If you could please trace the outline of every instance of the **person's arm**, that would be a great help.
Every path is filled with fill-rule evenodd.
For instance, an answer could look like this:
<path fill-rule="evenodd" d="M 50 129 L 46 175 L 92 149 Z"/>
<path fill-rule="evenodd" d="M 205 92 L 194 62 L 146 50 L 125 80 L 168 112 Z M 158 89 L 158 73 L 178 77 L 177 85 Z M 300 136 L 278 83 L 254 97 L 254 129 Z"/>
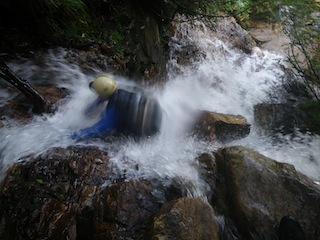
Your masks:
<path fill-rule="evenodd" d="M 109 130 L 114 129 L 116 126 L 117 121 L 116 116 L 116 110 L 114 106 L 113 107 L 107 108 L 103 115 L 103 117 L 96 123 L 93 126 L 86 128 L 80 130 L 71 134 L 71 138 L 75 140 L 78 140 L 87 138 L 92 137 L 96 137 L 108 131 Z"/>
<path fill-rule="evenodd" d="M 89 105 L 85 111 L 85 114 L 88 115 L 92 113 L 98 106 L 104 102 L 99 96 L 98 98 Z"/>

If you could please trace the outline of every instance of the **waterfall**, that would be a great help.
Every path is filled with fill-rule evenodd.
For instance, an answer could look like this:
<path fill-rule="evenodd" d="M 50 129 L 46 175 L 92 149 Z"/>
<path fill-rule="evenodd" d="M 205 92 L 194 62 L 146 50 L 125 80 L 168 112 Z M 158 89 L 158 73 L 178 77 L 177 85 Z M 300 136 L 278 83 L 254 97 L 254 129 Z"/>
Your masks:
<path fill-rule="evenodd" d="M 282 141 L 275 142 L 270 136 L 264 134 L 254 125 L 253 110 L 255 104 L 269 101 L 272 94 L 274 101 L 282 101 L 278 93 L 283 87 L 284 72 L 282 67 L 285 63 L 283 57 L 255 47 L 250 55 L 228 45 L 217 38 L 212 30 L 199 21 L 182 21 L 176 25 L 176 32 L 170 42 L 170 60 L 168 64 L 168 75 L 166 84 L 161 88 L 152 87 L 148 90 L 154 93 L 159 100 L 165 115 L 159 135 L 139 141 L 122 138 L 106 143 L 98 139 L 76 142 L 69 138 L 71 132 L 90 125 L 97 120 L 98 116 L 88 119 L 83 113 L 88 104 L 96 97 L 88 88 L 88 83 L 94 78 L 93 74 L 85 75 L 77 65 L 69 63 L 65 58 L 66 51 L 62 49 L 50 50 L 44 57 L 44 65 L 40 66 L 31 59 L 20 59 L 9 64 L 15 72 L 32 83 L 38 83 L 49 79 L 58 86 L 68 89 L 70 95 L 54 114 L 48 114 L 36 117 L 28 124 L 6 120 L 5 127 L 0 128 L 0 166 L 2 166 L 2 177 L 8 166 L 17 161 L 27 161 L 28 156 L 40 154 L 53 147 L 66 147 L 72 145 L 96 145 L 108 151 L 112 162 L 128 179 L 143 178 L 156 178 L 166 181 L 178 180 L 185 183 L 188 196 L 205 196 L 208 187 L 200 177 L 194 159 L 202 153 L 217 150 L 221 144 L 209 144 L 187 134 L 199 109 L 223 113 L 243 115 L 253 125 L 249 137 L 228 144 L 231 145 L 242 145 L 256 150 L 267 156 L 279 161 L 294 164 L 296 169 L 318 181 L 320 177 L 320 137 L 303 134 L 295 138 L 281 135 Z M 8 91 L 0 89 L 0 106 L 4 105 L 13 95 Z M 131 80 L 115 75 L 120 87 L 135 87 Z M 93 71 L 99 72 L 98 68 Z"/>

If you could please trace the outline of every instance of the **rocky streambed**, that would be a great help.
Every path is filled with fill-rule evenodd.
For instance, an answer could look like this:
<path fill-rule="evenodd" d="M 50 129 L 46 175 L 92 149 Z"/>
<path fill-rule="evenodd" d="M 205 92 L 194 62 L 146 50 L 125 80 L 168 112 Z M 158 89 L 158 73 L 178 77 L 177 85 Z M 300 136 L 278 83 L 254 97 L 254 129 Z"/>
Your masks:
<path fill-rule="evenodd" d="M 121 172 L 111 160 L 110 154 L 100 147 L 76 145 L 65 148 L 53 148 L 40 155 L 29 156 L 12 165 L 1 183 L 0 204 L 0 239 L 278 239 L 278 229 L 281 219 L 285 216 L 292 216 L 299 222 L 305 233 L 307 239 L 315 239 L 319 236 L 320 212 L 320 187 L 315 182 L 295 170 L 293 165 L 278 162 L 262 155 L 255 151 L 241 146 L 222 146 L 215 151 L 204 152 L 194 159 L 192 164 L 207 187 L 203 196 L 191 197 L 187 194 L 190 183 L 177 177 L 172 179 L 150 178 L 127 178 L 125 172 Z M 250 131 L 250 124 L 241 116 L 202 111 L 199 116 L 192 133 L 213 144 L 226 142 L 247 136 Z M 4 107 L 2 111 L 6 114 L 30 121 L 27 113 L 28 105 L 17 97 L 9 103 L 11 108 Z M 51 102 L 56 102 L 67 95 L 65 91 L 53 87 L 44 89 L 52 96 Z M 5 109 L 12 109 L 20 113 L 6 112 Z M 131 161 L 125 158 L 120 161 Z M 141 167 L 137 163 L 136 170 Z"/>
<path fill-rule="evenodd" d="M 101 147 L 78 144 L 66 147 L 51 147 L 41 154 L 30 154 L 10 166 L 0 185 L 0 239 L 150 239 L 156 240 L 175 239 L 278 239 L 279 223 L 284 216 L 291 216 L 299 222 L 307 239 L 318 239 L 320 235 L 320 186 L 310 178 L 297 171 L 293 165 L 278 162 L 244 146 L 228 146 L 223 144 L 233 140 L 246 137 L 250 132 L 250 125 L 243 116 L 206 111 L 202 111 L 191 133 L 212 144 L 218 143 L 216 150 L 201 152 L 190 162 L 206 186 L 201 196 L 192 196 L 187 193 L 192 182 L 176 177 L 169 179 L 146 177 L 128 178 L 125 171 L 120 171 L 114 163 L 110 152 Z M 27 124 L 34 118 L 29 103 L 19 95 L 0 108 L 2 127 L 9 127 L 13 118 Z M 247 33 L 240 29 L 233 19 L 228 25 L 224 22 L 217 26 L 237 38 L 233 45 L 249 54 L 254 44 Z M 39 92 L 51 97 L 49 101 L 58 108 L 69 94 L 66 89 L 46 85 L 38 88 Z M 186 59 L 185 54 L 202 53 L 194 55 L 199 58 L 205 56 L 200 50 L 183 47 L 180 59 Z M 255 113 L 260 125 L 268 125 L 272 119 L 259 115 L 259 105 Z M 141 166 L 137 163 L 134 167 L 137 172 Z M 273 123 L 277 124 L 283 120 L 277 118 Z M 131 161 L 123 157 L 122 162 Z M 267 110 L 265 116 L 270 116 Z M 186 61 L 181 64 L 190 64 Z"/>
<path fill-rule="evenodd" d="M 0 232 L 1 239 L 277 239 L 280 220 L 285 216 L 291 216 L 298 220 L 306 235 L 306 239 L 316 239 L 319 235 L 320 214 L 319 210 L 320 190 L 319 186 L 305 176 L 296 171 L 292 165 L 277 162 L 245 147 L 224 147 L 215 152 L 202 153 L 194 162 L 201 176 L 209 186 L 206 198 L 188 198 L 185 193 L 186 187 L 182 180 L 174 179 L 170 185 L 163 184 L 161 179 L 148 179 L 126 180 L 125 176 L 117 176 L 117 170 L 110 165 L 108 153 L 93 147 L 80 147 L 74 146 L 66 149 L 56 148 L 27 162 L 13 165 L 1 185 L 0 206 L 1 210 L 0 221 L 1 225 Z"/>

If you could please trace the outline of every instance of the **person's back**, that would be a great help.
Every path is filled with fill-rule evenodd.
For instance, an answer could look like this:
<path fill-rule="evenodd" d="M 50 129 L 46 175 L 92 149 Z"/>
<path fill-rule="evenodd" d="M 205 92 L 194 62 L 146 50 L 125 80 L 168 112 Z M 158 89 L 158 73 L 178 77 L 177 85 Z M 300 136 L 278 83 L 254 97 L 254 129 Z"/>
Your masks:
<path fill-rule="evenodd" d="M 161 108 L 158 102 L 154 97 L 148 96 L 143 93 L 139 92 L 135 93 L 126 91 L 126 90 L 119 89 L 109 100 L 107 109 L 115 108 L 116 119 L 117 119 L 116 129 L 121 132 L 138 136 L 149 136 L 159 132 L 162 118 L 162 113 Z"/>
<path fill-rule="evenodd" d="M 90 83 L 90 87 L 94 89 L 99 95 L 99 100 L 95 102 L 100 103 L 108 99 L 108 104 L 106 110 L 103 112 L 102 117 L 97 123 L 90 127 L 81 130 L 73 134 L 73 139 L 80 139 L 97 136 L 112 130 L 122 133 L 140 137 L 153 135 L 159 132 L 161 126 L 162 114 L 161 108 L 158 102 L 154 97 L 147 95 L 140 91 L 135 92 L 131 92 L 121 89 L 117 89 L 114 81 L 106 77 L 101 77 Z"/>

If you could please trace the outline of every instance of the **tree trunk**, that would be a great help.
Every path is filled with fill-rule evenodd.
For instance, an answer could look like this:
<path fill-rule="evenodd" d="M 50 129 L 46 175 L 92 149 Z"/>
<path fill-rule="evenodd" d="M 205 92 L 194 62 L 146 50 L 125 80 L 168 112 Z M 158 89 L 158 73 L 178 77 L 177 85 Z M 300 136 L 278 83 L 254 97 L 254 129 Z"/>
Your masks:
<path fill-rule="evenodd" d="M 11 84 L 18 89 L 32 102 L 33 106 L 33 112 L 39 114 L 49 112 L 49 105 L 45 99 L 25 80 L 22 79 L 15 75 L 11 70 L 6 64 L 3 59 L 0 58 L 0 77 L 2 78 Z"/>

